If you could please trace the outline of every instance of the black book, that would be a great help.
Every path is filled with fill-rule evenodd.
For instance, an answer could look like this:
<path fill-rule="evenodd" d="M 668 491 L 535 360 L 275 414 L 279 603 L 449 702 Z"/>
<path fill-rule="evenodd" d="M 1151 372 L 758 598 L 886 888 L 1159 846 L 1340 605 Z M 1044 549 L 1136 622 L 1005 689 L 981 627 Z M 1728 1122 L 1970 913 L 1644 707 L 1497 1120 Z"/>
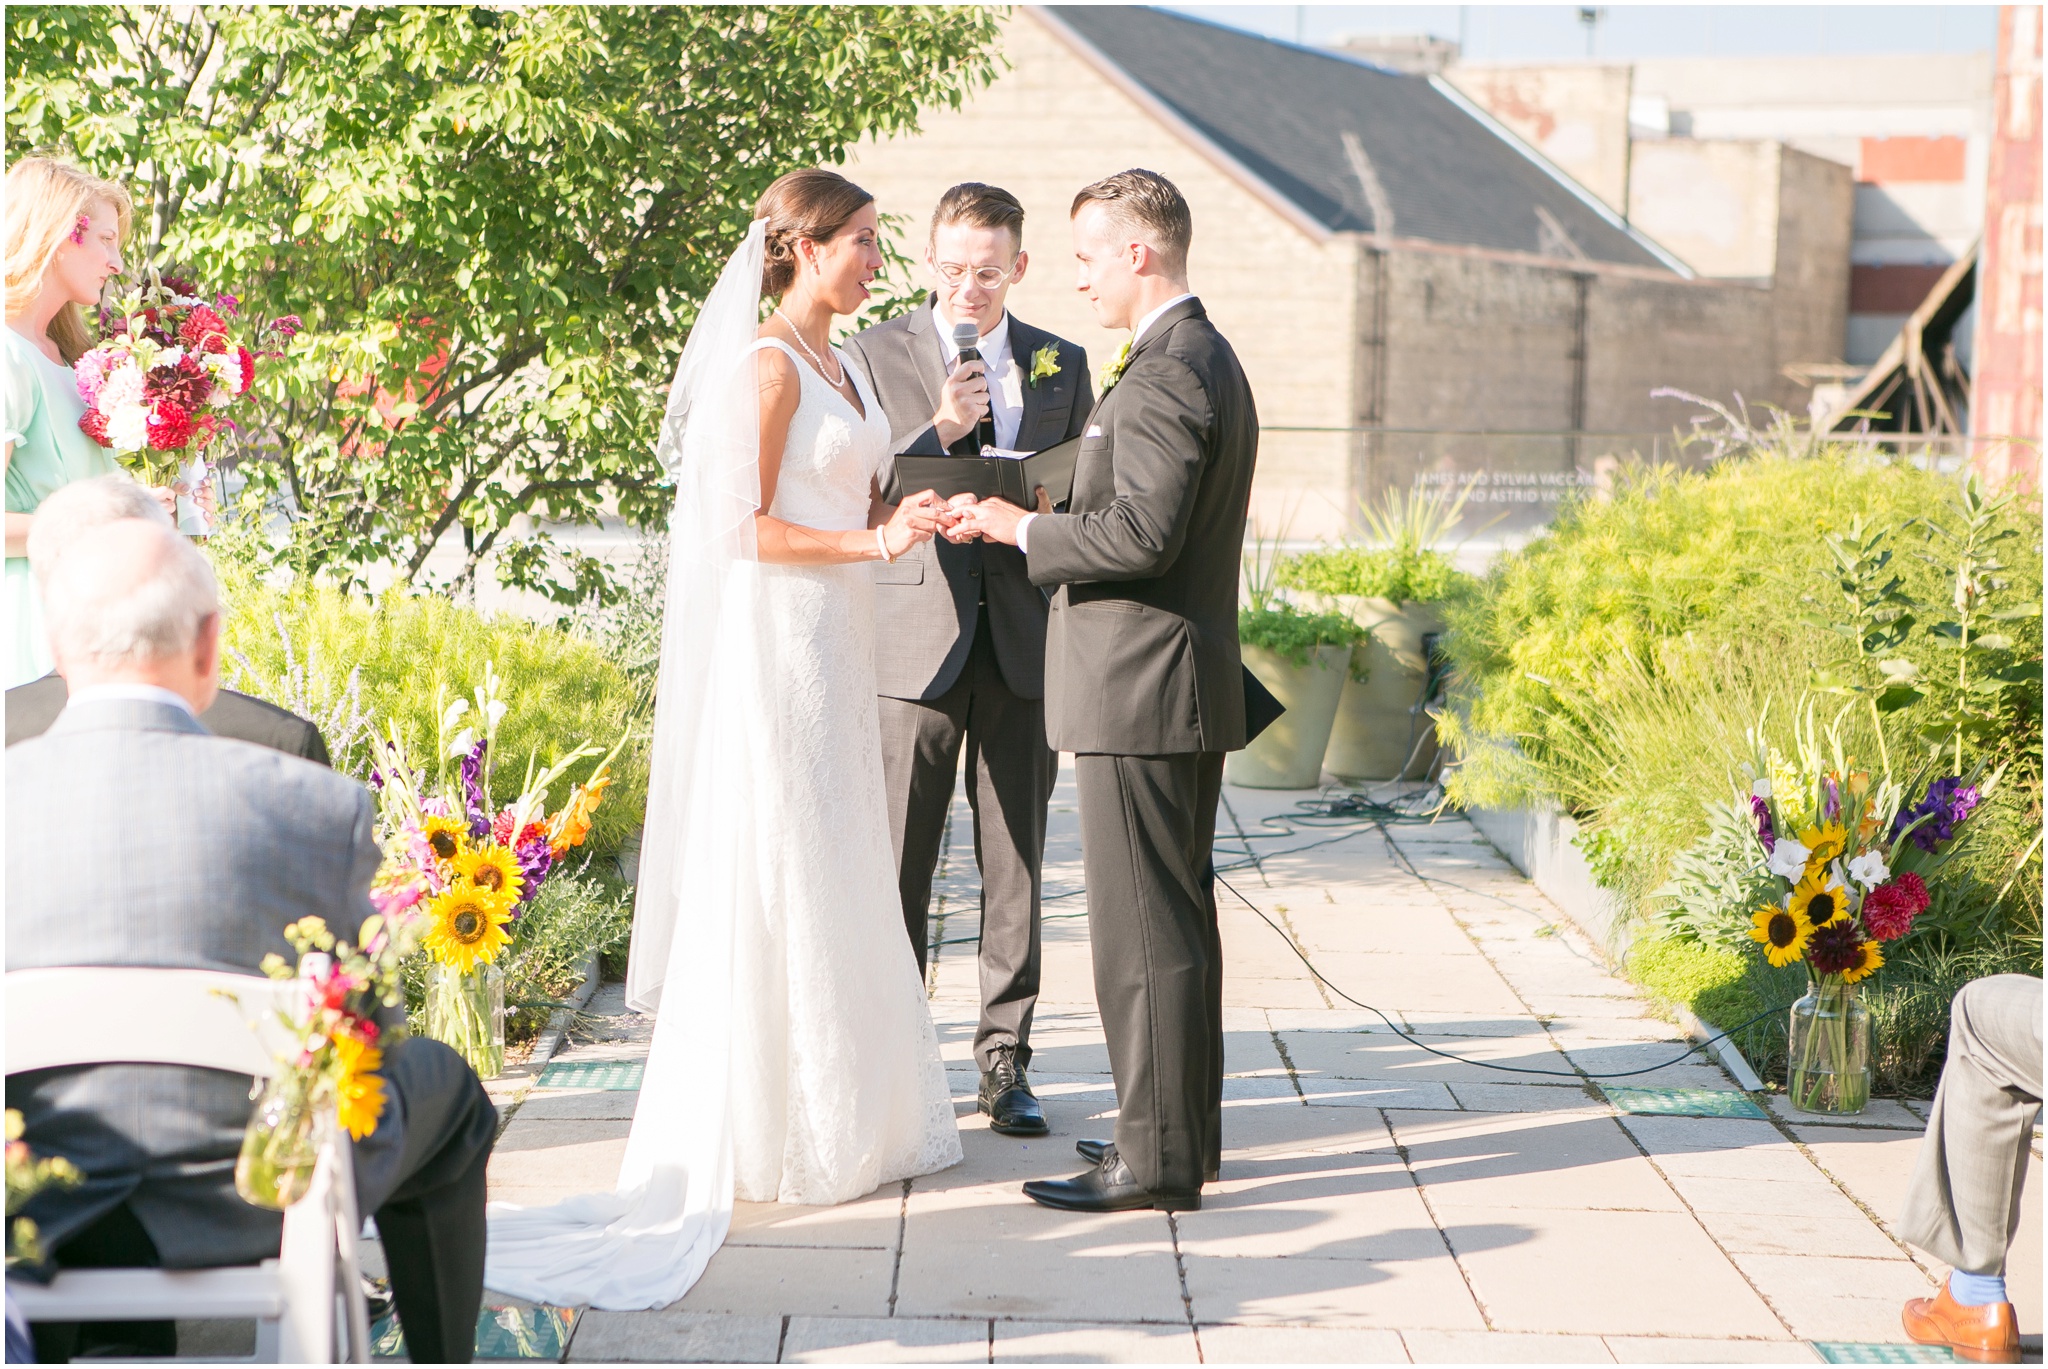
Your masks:
<path fill-rule="evenodd" d="M 1020 459 L 1014 457 L 897 455 L 895 461 L 898 487 L 907 493 L 931 488 L 943 499 L 970 492 L 978 499 L 1001 498 L 1023 509 L 1036 508 L 1035 490 L 1043 486 L 1055 507 L 1066 503 L 1071 495 L 1075 464 L 1081 439 L 1076 438 Z"/>

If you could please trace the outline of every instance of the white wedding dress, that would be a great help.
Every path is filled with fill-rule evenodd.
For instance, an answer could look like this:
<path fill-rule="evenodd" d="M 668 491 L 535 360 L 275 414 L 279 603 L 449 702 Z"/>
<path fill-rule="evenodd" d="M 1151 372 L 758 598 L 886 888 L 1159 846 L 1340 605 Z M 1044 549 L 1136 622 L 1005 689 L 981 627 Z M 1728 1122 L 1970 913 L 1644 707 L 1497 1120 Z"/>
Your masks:
<path fill-rule="evenodd" d="M 485 1286 L 528 1299 L 617 1310 L 667 1306 L 690 1288 L 727 1232 L 733 1199 L 835 1205 L 959 1161 L 962 1151 L 934 1027 L 900 912 L 884 796 L 873 664 L 873 588 L 866 564 L 798 568 L 738 558 L 707 567 L 692 561 L 682 506 L 694 496 L 687 470 L 680 477 L 660 706 L 638 910 L 628 1001 L 659 1005 L 649 1059 L 617 1190 L 539 1208 L 491 1205 Z M 785 346 L 803 379 L 769 512 L 791 523 L 834 531 L 867 527 L 871 487 L 889 448 L 889 424 L 856 371 L 863 414 Z M 690 645 L 690 622 L 708 636 Z M 672 895 L 673 927 L 661 920 Z"/>

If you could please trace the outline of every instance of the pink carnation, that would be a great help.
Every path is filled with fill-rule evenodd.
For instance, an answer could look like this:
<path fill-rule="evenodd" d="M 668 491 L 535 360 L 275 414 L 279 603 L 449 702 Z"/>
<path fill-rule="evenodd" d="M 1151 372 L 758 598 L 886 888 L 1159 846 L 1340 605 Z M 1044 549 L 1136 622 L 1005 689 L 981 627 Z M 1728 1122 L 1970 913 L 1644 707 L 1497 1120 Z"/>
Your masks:
<path fill-rule="evenodd" d="M 74 368 L 78 393 L 88 406 L 94 405 L 116 358 L 105 348 L 95 348 L 79 358 Z"/>

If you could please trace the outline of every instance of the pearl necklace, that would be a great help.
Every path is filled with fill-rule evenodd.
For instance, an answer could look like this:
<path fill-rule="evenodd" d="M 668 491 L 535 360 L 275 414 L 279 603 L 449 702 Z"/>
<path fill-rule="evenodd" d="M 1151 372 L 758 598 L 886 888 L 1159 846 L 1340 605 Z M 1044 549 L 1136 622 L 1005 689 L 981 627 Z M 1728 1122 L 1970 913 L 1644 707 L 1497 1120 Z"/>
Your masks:
<path fill-rule="evenodd" d="M 773 312 L 787 323 L 797 343 L 822 377 L 836 389 L 844 389 L 846 376 L 843 365 L 838 368 L 840 373 L 838 379 L 833 379 L 826 365 L 816 352 L 808 344 L 794 322 L 777 306 Z"/>

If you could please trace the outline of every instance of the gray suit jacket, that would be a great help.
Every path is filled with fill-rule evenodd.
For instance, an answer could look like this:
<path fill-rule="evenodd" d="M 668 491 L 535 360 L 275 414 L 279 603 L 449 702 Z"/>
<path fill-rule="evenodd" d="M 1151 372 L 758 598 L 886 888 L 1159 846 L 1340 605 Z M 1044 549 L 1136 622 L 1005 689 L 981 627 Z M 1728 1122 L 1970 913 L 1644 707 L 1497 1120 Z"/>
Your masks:
<path fill-rule="evenodd" d="M 1062 751 L 1135 755 L 1229 751 L 1246 743 L 1245 696 L 1237 630 L 1239 560 L 1259 434 L 1253 397 L 1234 352 L 1192 298 L 1167 311 L 1134 347 L 1121 378 L 1094 406 L 1078 458 L 1070 512 L 1036 518 L 1027 531 L 1029 573 L 1036 584 L 1060 587 L 1052 601 L 1047 643 L 1046 712 L 1049 743 Z"/>
<path fill-rule="evenodd" d="M 326 766 L 332 762 L 317 725 L 263 699 L 222 688 L 199 721 L 214 735 L 263 745 Z M 69 695 L 64 678 L 53 672 L 5 691 L 6 744 L 10 746 L 45 732 L 64 709 Z"/>
<path fill-rule="evenodd" d="M 282 927 L 310 914 L 350 937 L 371 910 L 367 892 L 379 861 L 371 797 L 356 781 L 279 751 L 212 736 L 176 706 L 138 701 L 90 701 L 64 710 L 46 733 L 6 749 L 9 818 L 5 830 L 7 970 L 57 966 L 157 966 L 256 974 L 266 952 L 291 955 Z M 88 1177 L 83 1187 L 42 1194 L 32 1209 L 51 1248 L 126 1200 L 171 1268 L 251 1261 L 276 1253 L 281 1214 L 249 1206 L 232 1191 L 232 1168 L 251 1105 L 246 1077 L 166 1066 L 111 1065 L 9 1077 L 7 1105 L 22 1110 L 32 1148 L 69 1157 Z M 377 1141 L 400 1142 L 401 1126 L 380 1127 Z"/>
<path fill-rule="evenodd" d="M 1021 555 L 1014 548 L 979 542 L 959 546 L 936 537 L 893 563 L 875 565 L 878 692 L 889 697 L 928 701 L 945 693 L 959 677 L 973 643 L 984 586 L 998 664 L 1012 692 L 1027 699 L 1042 696 L 1046 605 L 1045 593 L 1031 584 Z M 945 455 L 931 422 L 946 375 L 944 351 L 930 300 L 918 309 L 855 335 L 844 346 L 869 379 L 890 423 L 895 454 Z M 1025 386 L 1017 446 L 1026 451 L 1044 450 L 1079 434 L 1092 400 L 1084 349 L 1022 322 L 1013 313 L 1008 317 L 1011 352 L 1027 376 L 1035 353 L 1045 346 L 1057 346 L 1059 373 Z M 904 496 L 892 469 L 884 473 L 883 497 L 893 502 Z"/>

